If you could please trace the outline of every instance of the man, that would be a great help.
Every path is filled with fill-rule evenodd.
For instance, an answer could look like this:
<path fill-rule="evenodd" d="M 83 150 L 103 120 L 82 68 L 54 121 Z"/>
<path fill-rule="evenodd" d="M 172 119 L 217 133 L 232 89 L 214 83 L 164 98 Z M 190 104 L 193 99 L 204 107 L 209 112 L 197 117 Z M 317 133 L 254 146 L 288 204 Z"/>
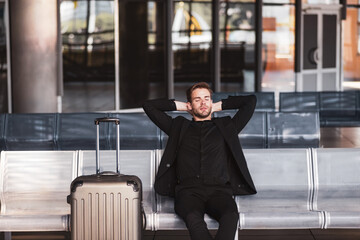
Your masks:
<path fill-rule="evenodd" d="M 171 100 L 150 100 L 144 103 L 143 108 L 150 119 L 169 136 L 162 158 L 155 181 L 155 191 L 159 194 L 175 197 L 175 211 L 185 222 L 192 240 L 202 240 L 213 239 L 208 230 L 204 218 L 205 213 L 219 222 L 219 228 L 215 239 L 224 240 L 233 240 L 237 229 L 238 209 L 232 195 L 242 195 L 255 194 L 256 190 L 247 167 L 238 137 L 238 133 L 243 129 L 253 114 L 256 104 L 256 99 L 255 95 L 230 97 L 216 103 L 212 103 L 212 91 L 207 83 L 202 82 L 194 85 L 187 90 L 187 103 Z M 227 109 L 239 109 L 233 117 L 212 118 L 212 113 Z M 188 111 L 193 117 L 192 121 L 181 116 L 173 118 L 166 114 L 165 111 L 176 111 Z"/>

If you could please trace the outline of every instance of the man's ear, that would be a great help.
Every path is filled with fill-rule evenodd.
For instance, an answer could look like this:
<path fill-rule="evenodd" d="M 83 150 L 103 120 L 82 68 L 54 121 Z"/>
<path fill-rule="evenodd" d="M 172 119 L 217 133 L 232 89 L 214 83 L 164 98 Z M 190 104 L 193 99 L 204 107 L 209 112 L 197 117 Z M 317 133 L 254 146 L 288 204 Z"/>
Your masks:
<path fill-rule="evenodd" d="M 192 111 L 192 107 L 190 102 L 188 102 L 186 103 L 188 111 Z"/>

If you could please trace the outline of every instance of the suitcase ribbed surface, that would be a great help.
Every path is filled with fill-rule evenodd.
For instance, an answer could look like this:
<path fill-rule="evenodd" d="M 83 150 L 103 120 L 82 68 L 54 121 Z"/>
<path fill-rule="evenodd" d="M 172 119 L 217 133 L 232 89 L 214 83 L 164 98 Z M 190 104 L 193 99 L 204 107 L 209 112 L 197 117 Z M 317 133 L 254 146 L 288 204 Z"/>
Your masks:
<path fill-rule="evenodd" d="M 141 238 L 141 212 L 140 208 L 141 200 L 141 191 L 134 191 L 134 186 L 125 182 L 83 182 L 82 185 L 78 186 L 71 196 L 72 213 L 72 227 L 71 231 L 73 240 L 133 240 Z"/>

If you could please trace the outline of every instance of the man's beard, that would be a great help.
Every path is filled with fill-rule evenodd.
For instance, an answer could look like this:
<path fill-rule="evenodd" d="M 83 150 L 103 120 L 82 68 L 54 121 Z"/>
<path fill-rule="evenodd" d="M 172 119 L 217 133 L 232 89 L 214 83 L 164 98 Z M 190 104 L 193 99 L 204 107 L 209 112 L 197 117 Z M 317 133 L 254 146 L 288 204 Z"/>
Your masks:
<path fill-rule="evenodd" d="M 208 117 L 209 115 L 210 117 L 211 112 L 212 112 L 210 107 L 208 112 L 193 111 L 193 115 L 201 119 L 204 119 Z"/>

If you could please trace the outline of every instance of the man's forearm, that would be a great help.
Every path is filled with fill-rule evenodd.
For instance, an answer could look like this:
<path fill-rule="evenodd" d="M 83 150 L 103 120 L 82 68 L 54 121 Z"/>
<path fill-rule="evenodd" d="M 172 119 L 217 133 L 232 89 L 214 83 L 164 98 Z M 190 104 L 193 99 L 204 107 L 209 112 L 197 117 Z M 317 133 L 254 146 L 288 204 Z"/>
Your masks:
<path fill-rule="evenodd" d="M 143 107 L 145 111 L 145 112 L 154 110 L 155 109 L 161 111 L 174 111 L 177 109 L 173 100 L 163 99 L 155 99 L 153 100 L 148 100 L 144 102 Z"/>
<path fill-rule="evenodd" d="M 220 102 L 213 103 L 212 110 L 212 112 L 215 112 L 222 111 L 222 101 L 218 101 Z"/>
<path fill-rule="evenodd" d="M 154 123 L 163 131 L 167 134 L 169 134 L 171 129 L 172 123 L 172 118 L 164 112 L 169 111 L 174 111 L 176 110 L 176 106 L 173 100 L 163 99 L 155 99 L 153 100 L 148 100 L 144 102 L 143 107 L 143 108 L 145 112 L 152 121 Z"/>
<path fill-rule="evenodd" d="M 230 96 L 229 98 L 225 99 L 222 100 L 223 104 L 222 103 L 223 110 L 234 109 L 238 109 L 245 106 L 248 106 L 252 108 L 255 108 L 256 104 L 256 96 L 254 95 L 247 95 L 245 96 Z"/>

